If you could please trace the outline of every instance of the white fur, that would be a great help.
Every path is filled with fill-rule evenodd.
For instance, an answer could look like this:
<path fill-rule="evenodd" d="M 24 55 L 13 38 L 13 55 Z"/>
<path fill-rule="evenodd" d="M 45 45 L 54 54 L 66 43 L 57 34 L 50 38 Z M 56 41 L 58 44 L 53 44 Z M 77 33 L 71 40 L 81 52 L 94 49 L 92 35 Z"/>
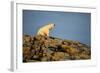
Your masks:
<path fill-rule="evenodd" d="M 38 30 L 37 35 L 48 36 L 50 35 L 50 31 L 53 27 L 54 29 L 54 24 L 50 23 L 42 27 Z"/>

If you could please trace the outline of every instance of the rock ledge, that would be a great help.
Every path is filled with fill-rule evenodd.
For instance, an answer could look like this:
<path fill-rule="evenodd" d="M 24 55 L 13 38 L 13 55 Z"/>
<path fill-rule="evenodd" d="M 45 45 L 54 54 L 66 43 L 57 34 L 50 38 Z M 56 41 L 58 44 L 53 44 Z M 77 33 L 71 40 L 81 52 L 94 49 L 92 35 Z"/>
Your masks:
<path fill-rule="evenodd" d="M 91 51 L 90 47 L 77 41 L 67 40 L 57 38 L 53 37 L 42 36 L 36 35 L 37 36 L 24 35 L 23 38 L 23 61 L 24 63 L 29 62 L 33 62 L 48 61 L 59 61 L 74 60 L 86 60 L 91 58 Z"/>

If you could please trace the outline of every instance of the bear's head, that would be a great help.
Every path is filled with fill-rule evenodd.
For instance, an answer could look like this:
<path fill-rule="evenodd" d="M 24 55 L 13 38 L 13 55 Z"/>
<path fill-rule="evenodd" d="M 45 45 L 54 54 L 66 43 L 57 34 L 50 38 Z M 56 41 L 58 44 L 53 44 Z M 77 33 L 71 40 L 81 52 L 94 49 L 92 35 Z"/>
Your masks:
<path fill-rule="evenodd" d="M 48 26 L 50 30 L 54 28 L 55 26 L 55 24 L 51 23 L 50 23 L 46 26 Z"/>

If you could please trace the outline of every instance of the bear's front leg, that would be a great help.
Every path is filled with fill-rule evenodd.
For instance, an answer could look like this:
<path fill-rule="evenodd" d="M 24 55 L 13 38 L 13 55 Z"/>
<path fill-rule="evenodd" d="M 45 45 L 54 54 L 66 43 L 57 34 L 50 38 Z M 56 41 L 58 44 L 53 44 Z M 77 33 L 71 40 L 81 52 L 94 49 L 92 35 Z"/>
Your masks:
<path fill-rule="evenodd" d="M 49 36 L 49 33 L 44 33 L 44 36 Z"/>
<path fill-rule="evenodd" d="M 48 35 L 46 36 L 49 36 L 49 32 L 45 33 Z"/>
<path fill-rule="evenodd" d="M 45 29 L 44 36 L 49 36 L 49 32 L 50 31 L 46 30 Z"/>

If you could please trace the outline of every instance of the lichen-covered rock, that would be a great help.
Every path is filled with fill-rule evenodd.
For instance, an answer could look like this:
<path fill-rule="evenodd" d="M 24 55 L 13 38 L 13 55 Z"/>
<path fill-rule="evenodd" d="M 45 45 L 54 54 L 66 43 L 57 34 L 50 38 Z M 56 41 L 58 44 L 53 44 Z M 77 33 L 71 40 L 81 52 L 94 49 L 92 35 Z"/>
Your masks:
<path fill-rule="evenodd" d="M 66 52 L 72 55 L 74 55 L 78 53 L 80 51 L 76 48 L 74 48 L 70 46 L 62 45 L 61 44 L 61 49 Z"/>
<path fill-rule="evenodd" d="M 30 53 L 31 55 L 30 48 L 28 47 L 23 47 L 23 62 L 28 62 L 26 61 L 30 60 L 31 56 Z"/>
<path fill-rule="evenodd" d="M 74 60 L 83 60 L 90 59 L 91 57 L 91 51 L 90 47 L 77 41 L 67 40 L 61 39 L 54 37 L 43 36 L 37 35 L 36 36 L 24 35 L 23 38 L 23 61 L 24 63 L 29 62 L 33 62 L 48 61 L 59 61 Z"/>
<path fill-rule="evenodd" d="M 63 52 L 54 52 L 52 56 L 52 60 L 57 61 L 63 60 L 65 55 L 65 53 Z"/>

